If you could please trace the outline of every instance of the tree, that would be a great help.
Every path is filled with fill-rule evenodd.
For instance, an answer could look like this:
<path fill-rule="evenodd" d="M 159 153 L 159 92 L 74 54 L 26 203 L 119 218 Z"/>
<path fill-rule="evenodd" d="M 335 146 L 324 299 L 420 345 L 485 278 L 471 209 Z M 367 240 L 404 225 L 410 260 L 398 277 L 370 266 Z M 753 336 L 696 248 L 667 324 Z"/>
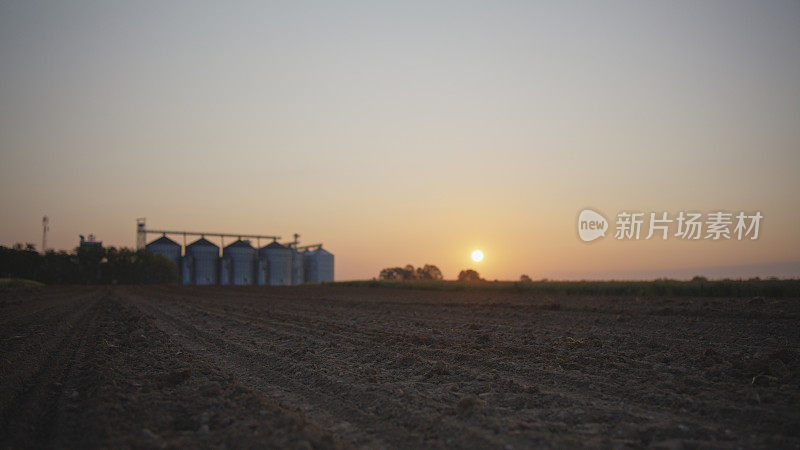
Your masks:
<path fill-rule="evenodd" d="M 136 273 L 141 278 L 136 281 L 141 284 L 151 284 L 174 283 L 179 280 L 179 276 L 177 267 L 173 262 L 163 255 L 150 252 L 149 250 L 144 249 L 136 251 L 135 258 L 137 268 Z"/>
<path fill-rule="evenodd" d="M 408 279 L 408 275 L 404 268 L 398 267 L 391 268 L 382 269 L 379 275 L 379 279 L 383 280 L 398 281 L 404 281 Z"/>
<path fill-rule="evenodd" d="M 113 247 L 104 248 L 98 245 L 81 246 L 73 253 L 49 250 L 43 255 L 39 253 L 31 246 L 24 247 L 18 243 L 11 248 L 0 246 L 0 277 L 29 279 L 51 284 L 127 284 L 172 283 L 179 281 L 178 270 L 174 263 L 162 255 L 145 250 L 136 251 L 125 248 L 117 249 Z"/>
<path fill-rule="evenodd" d="M 22 278 L 35 280 L 41 268 L 41 256 L 30 243 L 25 246 L 17 242 L 12 248 L 2 247 L 0 263 L 0 276 Z"/>
<path fill-rule="evenodd" d="M 99 245 L 83 245 L 78 247 L 76 252 L 77 256 L 77 260 L 84 284 L 101 284 L 103 277 L 100 267 L 106 256 L 106 249 Z"/>
<path fill-rule="evenodd" d="M 532 281 L 532 280 L 528 275 L 524 274 L 523 273 L 520 277 L 520 282 L 525 283 L 531 283 Z"/>
<path fill-rule="evenodd" d="M 48 250 L 43 258 L 41 269 L 37 280 L 47 284 L 75 284 L 81 282 L 80 272 L 76 255 L 63 251 Z"/>
<path fill-rule="evenodd" d="M 443 278 L 442 274 L 439 268 L 434 265 L 427 264 L 422 267 L 416 269 L 416 280 L 442 280 Z"/>
<path fill-rule="evenodd" d="M 415 269 L 413 265 L 408 264 L 404 267 L 400 267 L 386 268 L 382 270 L 379 275 L 379 279 L 384 280 L 402 281 L 421 280 L 442 280 L 443 278 L 441 271 L 437 266 L 433 265 L 427 264 L 422 267 Z"/>
<path fill-rule="evenodd" d="M 458 282 L 470 282 L 483 281 L 477 271 L 471 269 L 467 269 L 461 271 L 458 276 Z"/>

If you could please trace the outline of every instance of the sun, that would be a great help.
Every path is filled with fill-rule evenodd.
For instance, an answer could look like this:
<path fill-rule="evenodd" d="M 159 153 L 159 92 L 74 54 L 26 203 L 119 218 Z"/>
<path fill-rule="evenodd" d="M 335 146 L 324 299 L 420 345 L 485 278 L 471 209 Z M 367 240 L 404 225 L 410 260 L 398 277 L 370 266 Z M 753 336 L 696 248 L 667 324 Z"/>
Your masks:
<path fill-rule="evenodd" d="M 475 262 L 479 262 L 483 260 L 484 256 L 483 252 L 480 250 L 474 250 L 472 253 L 472 258 Z"/>

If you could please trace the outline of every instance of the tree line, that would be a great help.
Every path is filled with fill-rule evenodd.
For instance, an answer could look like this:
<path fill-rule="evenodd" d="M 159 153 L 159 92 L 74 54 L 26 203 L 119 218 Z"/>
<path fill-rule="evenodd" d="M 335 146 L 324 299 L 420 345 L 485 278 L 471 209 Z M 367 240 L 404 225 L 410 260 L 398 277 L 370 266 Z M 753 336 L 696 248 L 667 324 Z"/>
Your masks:
<path fill-rule="evenodd" d="M 139 284 L 172 283 L 178 282 L 179 278 L 178 269 L 172 261 L 162 255 L 153 253 L 146 249 L 134 250 L 127 248 L 103 247 L 99 245 L 80 246 L 71 252 L 49 250 L 43 254 L 39 253 L 32 244 L 23 245 L 17 244 L 11 247 L 0 246 L 0 278 L 20 278 L 38 281 L 47 284 Z"/>
<path fill-rule="evenodd" d="M 422 267 L 414 268 L 414 266 L 409 264 L 404 267 L 395 267 L 382 269 L 379 274 L 379 279 L 384 280 L 404 281 L 421 280 L 442 280 L 443 278 L 442 274 L 439 268 L 434 265 L 426 264 Z"/>
<path fill-rule="evenodd" d="M 378 279 L 388 281 L 428 281 L 443 280 L 443 274 L 437 266 L 429 264 L 416 268 L 413 265 L 409 264 L 404 267 L 395 267 L 385 268 L 380 271 Z M 462 282 L 472 282 L 487 281 L 481 277 L 478 272 L 472 269 L 467 269 L 460 272 L 457 279 Z M 526 275 L 522 276 L 530 280 Z"/>

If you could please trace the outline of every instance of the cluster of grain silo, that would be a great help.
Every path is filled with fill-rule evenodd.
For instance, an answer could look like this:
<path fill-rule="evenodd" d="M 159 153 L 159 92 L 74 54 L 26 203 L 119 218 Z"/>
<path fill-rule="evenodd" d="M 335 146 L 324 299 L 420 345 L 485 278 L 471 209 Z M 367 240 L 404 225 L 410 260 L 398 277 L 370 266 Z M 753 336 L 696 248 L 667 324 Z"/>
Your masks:
<path fill-rule="evenodd" d="M 307 282 L 311 283 L 333 281 L 334 273 L 333 255 L 322 248 L 321 244 L 299 247 L 297 240 L 286 244 L 279 243 L 276 239 L 264 247 L 253 246 L 250 240 L 240 238 L 223 248 L 220 256 L 220 247 L 206 239 L 204 234 L 185 232 L 163 232 L 162 236 L 144 246 L 152 252 L 163 255 L 176 264 L 182 284 L 199 285 L 295 285 Z M 183 234 L 185 243 L 186 235 L 200 235 L 199 239 L 185 246 L 184 253 L 182 246 L 165 235 L 167 234 Z M 137 227 L 137 233 L 153 232 L 142 227 Z M 215 234 L 223 238 L 228 235 Z"/>

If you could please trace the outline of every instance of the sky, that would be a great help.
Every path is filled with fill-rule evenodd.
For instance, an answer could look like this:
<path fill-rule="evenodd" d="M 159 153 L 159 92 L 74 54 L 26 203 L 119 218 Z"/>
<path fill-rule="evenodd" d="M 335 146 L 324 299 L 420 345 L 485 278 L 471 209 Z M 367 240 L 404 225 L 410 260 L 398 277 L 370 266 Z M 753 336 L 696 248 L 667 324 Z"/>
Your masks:
<path fill-rule="evenodd" d="M 383 267 L 436 264 L 448 279 L 471 267 L 488 279 L 517 279 L 524 273 L 535 279 L 580 279 L 712 276 L 800 276 L 800 176 L 800 1 L 703 1 L 649 2 L 419 1 L 175 2 L 73 1 L 0 1 L 0 245 L 28 242 L 41 246 L 41 217 L 50 217 L 49 248 L 72 249 L 81 234 L 93 233 L 107 245 L 135 246 L 135 218 L 146 217 L 151 228 L 279 235 L 289 240 L 296 231 L 305 243 L 322 242 L 336 257 L 336 280 L 373 278 Z M 615 240 L 614 221 L 619 212 L 761 212 L 759 239 Z M 577 237 L 577 216 L 585 207 L 598 211 L 611 222 L 607 236 L 587 244 Z M 487 255 L 479 264 L 469 258 L 475 248 Z"/>

